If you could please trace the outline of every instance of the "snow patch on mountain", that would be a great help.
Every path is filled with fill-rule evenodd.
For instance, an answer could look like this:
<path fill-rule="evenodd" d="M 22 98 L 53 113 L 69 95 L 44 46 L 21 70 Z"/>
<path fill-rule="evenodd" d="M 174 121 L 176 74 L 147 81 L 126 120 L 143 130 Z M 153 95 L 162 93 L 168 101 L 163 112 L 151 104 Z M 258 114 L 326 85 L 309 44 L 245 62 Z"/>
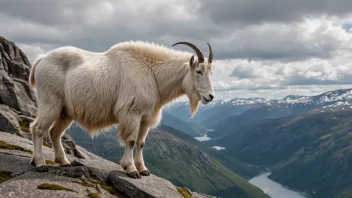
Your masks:
<path fill-rule="evenodd" d="M 226 106 L 228 107 L 235 106 L 256 105 L 279 106 L 317 106 L 318 108 L 325 107 L 335 108 L 341 106 L 352 105 L 352 89 L 342 89 L 338 90 L 331 91 L 318 95 L 312 96 L 289 95 L 284 98 L 280 100 L 273 100 L 262 98 L 235 98 L 227 102 L 221 100 L 217 100 L 206 105 L 200 104 L 200 110 L 204 110 L 216 107 Z M 189 102 L 175 102 L 166 106 L 165 108 L 174 108 L 181 107 L 186 105 L 189 106 Z"/>

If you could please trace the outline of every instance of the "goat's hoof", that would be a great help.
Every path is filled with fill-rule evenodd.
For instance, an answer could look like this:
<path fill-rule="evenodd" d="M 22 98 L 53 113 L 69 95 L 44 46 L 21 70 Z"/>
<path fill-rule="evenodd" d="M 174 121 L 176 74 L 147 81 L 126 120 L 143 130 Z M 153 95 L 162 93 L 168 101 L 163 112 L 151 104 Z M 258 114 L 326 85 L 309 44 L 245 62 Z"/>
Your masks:
<path fill-rule="evenodd" d="M 139 175 L 148 176 L 150 175 L 150 172 L 147 170 L 145 170 L 139 173 L 141 174 Z"/>
<path fill-rule="evenodd" d="M 36 171 L 39 172 L 48 172 L 49 171 L 47 166 L 45 165 L 37 167 L 36 166 Z"/>
<path fill-rule="evenodd" d="M 135 172 L 127 173 L 127 174 L 129 177 L 137 179 L 137 178 L 140 179 L 141 177 L 139 172 L 137 171 L 133 171 Z"/>
<path fill-rule="evenodd" d="M 72 167 L 72 166 L 69 162 L 68 164 L 62 165 L 59 167 Z"/>

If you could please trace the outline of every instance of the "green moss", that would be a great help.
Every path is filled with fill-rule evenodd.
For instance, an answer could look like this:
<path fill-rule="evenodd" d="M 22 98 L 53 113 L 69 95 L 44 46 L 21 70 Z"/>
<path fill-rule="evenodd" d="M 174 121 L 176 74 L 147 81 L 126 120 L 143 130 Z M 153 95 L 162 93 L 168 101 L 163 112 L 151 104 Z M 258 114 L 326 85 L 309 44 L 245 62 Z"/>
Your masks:
<path fill-rule="evenodd" d="M 98 184 L 99 184 L 101 188 L 108 192 L 112 195 L 116 195 L 120 197 L 124 197 L 126 196 L 122 194 L 117 191 L 114 187 L 104 183 L 105 182 L 92 182 L 90 183 L 82 180 L 80 181 L 73 181 L 71 182 L 76 183 L 86 187 L 90 187 L 95 189 L 98 193 L 101 193 L 100 188 L 99 190 Z M 90 193 L 88 189 L 87 188 L 87 192 Z M 91 194 L 95 194 L 97 193 L 93 193 Z"/>
<path fill-rule="evenodd" d="M 57 185 L 53 184 L 43 183 L 45 184 L 40 184 L 38 187 L 38 189 L 49 190 L 63 190 L 73 192 L 77 192 L 73 190 L 72 189 Z"/>
<path fill-rule="evenodd" d="M 95 188 L 97 192 L 101 193 L 100 192 L 100 190 L 97 185 L 97 184 L 90 183 L 83 180 L 80 181 L 82 182 L 78 181 L 73 181 L 71 182 L 79 184 L 86 187 L 88 187 Z"/>
<path fill-rule="evenodd" d="M 0 141 L 0 149 L 14 150 L 18 150 L 26 152 L 32 154 L 32 152 L 33 151 L 27 150 L 19 146 L 14 145 L 6 143 L 7 142 Z"/>
<path fill-rule="evenodd" d="M 28 122 L 24 121 L 20 120 L 22 121 L 19 121 L 19 126 L 20 124 L 21 131 L 25 132 L 30 133 L 29 124 Z"/>
<path fill-rule="evenodd" d="M 51 148 L 52 148 L 51 144 L 47 143 L 48 142 L 43 142 L 43 145 L 48 147 Z"/>
<path fill-rule="evenodd" d="M 0 42 L 4 42 L 6 39 L 4 37 L 0 36 Z"/>
<path fill-rule="evenodd" d="M 90 192 L 88 192 L 88 197 L 93 198 L 100 198 L 100 196 L 98 194 Z"/>
<path fill-rule="evenodd" d="M 185 198 L 192 198 L 193 197 L 192 194 L 190 194 L 188 190 L 184 188 L 176 187 L 179 193 Z"/>
<path fill-rule="evenodd" d="M 11 176 L 11 172 L 9 171 L 4 170 L 0 170 L 0 184 L 12 178 Z"/>
<path fill-rule="evenodd" d="M 86 187 L 96 188 L 94 189 L 99 193 L 101 193 L 101 189 L 97 186 L 100 185 L 101 188 L 108 192 L 112 195 L 115 195 L 121 198 L 129 198 L 123 193 L 118 191 L 112 186 L 105 183 L 101 181 L 99 181 L 95 182 L 90 180 L 91 181 L 87 182 L 81 179 L 81 181 L 73 181 L 71 182 L 79 184 Z M 73 178 L 77 178 L 77 180 L 80 176 L 71 175 L 66 173 L 62 174 L 67 177 Z M 88 191 L 88 188 L 87 189 Z"/>
<path fill-rule="evenodd" d="M 100 184 L 101 188 L 102 188 L 110 193 L 110 194 L 115 195 L 119 195 L 119 194 L 114 187 L 111 186 L 106 184 Z"/>
<path fill-rule="evenodd" d="M 49 164 L 55 166 L 59 166 L 59 164 L 54 161 L 50 160 L 46 160 L 46 164 Z"/>

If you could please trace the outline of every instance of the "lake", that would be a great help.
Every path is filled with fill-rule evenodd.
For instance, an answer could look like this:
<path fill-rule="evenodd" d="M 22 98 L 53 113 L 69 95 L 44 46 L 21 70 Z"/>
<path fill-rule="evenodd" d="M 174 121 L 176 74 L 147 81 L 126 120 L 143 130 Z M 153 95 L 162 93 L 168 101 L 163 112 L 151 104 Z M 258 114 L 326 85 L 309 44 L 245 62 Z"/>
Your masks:
<path fill-rule="evenodd" d="M 200 141 L 206 141 L 212 139 L 209 137 L 205 134 L 205 135 L 197 137 L 193 137 L 197 140 Z"/>
<path fill-rule="evenodd" d="M 297 192 L 284 187 L 280 184 L 276 182 L 269 179 L 268 176 L 272 173 L 268 172 L 270 173 L 265 173 L 255 177 L 249 180 L 250 183 L 260 188 L 261 189 L 272 198 L 308 198 Z"/>
<path fill-rule="evenodd" d="M 215 148 L 217 150 L 225 150 L 225 147 L 215 146 L 212 147 Z"/>

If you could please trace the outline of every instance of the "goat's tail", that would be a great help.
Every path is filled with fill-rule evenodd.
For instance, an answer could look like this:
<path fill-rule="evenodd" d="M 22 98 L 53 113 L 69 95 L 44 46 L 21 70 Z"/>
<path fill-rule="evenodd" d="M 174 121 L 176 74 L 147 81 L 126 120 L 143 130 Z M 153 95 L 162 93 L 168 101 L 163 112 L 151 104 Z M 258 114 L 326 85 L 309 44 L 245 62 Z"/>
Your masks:
<path fill-rule="evenodd" d="M 41 58 L 37 58 L 34 62 L 32 67 L 30 71 L 29 78 L 29 83 L 32 88 L 35 88 L 35 79 L 34 75 L 36 66 L 40 63 L 39 62 L 45 57 L 39 57 Z"/>

